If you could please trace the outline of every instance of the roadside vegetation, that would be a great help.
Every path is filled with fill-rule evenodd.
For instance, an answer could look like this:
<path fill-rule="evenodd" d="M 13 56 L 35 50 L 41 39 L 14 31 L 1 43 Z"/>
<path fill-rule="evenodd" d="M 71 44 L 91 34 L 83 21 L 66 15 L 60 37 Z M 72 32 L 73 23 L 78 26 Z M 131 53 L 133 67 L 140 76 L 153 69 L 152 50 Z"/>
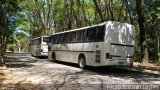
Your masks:
<path fill-rule="evenodd" d="M 6 51 L 17 52 L 28 52 L 29 47 L 28 47 L 30 39 L 38 36 L 45 35 L 50 35 L 55 32 L 59 32 L 82 27 L 91 25 L 99 23 L 106 21 L 117 21 L 122 22 L 129 23 L 134 25 L 136 29 L 135 42 L 136 40 L 135 47 L 135 60 L 144 64 L 148 64 L 148 62 L 160 64 L 160 0 L 1 0 L 0 3 L 0 59 L 2 60 Z"/>

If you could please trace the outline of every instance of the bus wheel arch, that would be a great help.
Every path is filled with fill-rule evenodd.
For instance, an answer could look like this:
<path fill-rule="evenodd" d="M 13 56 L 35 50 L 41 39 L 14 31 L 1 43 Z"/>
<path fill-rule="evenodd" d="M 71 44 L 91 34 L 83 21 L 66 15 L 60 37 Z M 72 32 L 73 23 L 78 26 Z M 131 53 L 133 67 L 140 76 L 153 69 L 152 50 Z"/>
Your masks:
<path fill-rule="evenodd" d="M 52 52 L 52 60 L 55 61 L 56 60 L 56 56 L 55 52 Z"/>
<path fill-rule="evenodd" d="M 85 69 L 86 65 L 86 60 L 85 55 L 81 53 L 78 58 L 78 64 L 80 68 Z"/>

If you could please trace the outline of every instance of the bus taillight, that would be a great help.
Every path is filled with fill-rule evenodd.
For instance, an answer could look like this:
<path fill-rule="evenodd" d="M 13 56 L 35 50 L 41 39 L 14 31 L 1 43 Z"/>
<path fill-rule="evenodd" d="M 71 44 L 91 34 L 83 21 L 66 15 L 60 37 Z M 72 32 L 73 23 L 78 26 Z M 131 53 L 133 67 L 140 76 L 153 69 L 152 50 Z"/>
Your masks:
<path fill-rule="evenodd" d="M 111 53 L 106 53 L 106 59 L 112 59 L 111 55 L 109 54 Z"/>

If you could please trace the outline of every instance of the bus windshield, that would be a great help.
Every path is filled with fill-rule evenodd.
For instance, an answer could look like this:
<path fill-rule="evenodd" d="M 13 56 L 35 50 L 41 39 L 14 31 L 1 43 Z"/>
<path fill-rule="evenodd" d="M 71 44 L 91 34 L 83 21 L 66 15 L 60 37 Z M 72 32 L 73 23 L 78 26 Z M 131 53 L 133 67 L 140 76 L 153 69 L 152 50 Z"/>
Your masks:
<path fill-rule="evenodd" d="M 43 37 L 43 42 L 48 42 L 49 41 L 49 37 Z"/>

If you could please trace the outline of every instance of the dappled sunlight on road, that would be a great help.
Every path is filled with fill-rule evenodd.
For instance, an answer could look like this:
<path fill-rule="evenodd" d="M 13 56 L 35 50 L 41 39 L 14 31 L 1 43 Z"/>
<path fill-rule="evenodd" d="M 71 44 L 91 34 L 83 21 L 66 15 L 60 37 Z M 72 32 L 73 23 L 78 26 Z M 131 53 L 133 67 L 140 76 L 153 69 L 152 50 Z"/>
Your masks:
<path fill-rule="evenodd" d="M 106 84 L 160 84 L 160 80 L 159 76 L 155 77 L 154 75 L 149 75 L 141 73 L 131 72 L 133 71 L 128 71 L 110 67 L 101 67 L 97 68 L 93 67 L 89 67 L 85 70 L 78 68 L 78 65 L 68 63 L 60 62 L 52 62 L 47 59 L 41 59 L 33 57 L 32 58 L 31 56 L 24 59 L 20 58 L 19 59 L 15 59 L 15 58 L 7 62 L 8 69 L 12 72 L 13 75 L 17 76 L 20 80 L 24 80 L 34 85 L 35 86 L 39 85 L 37 86 L 44 88 L 44 89 L 53 88 L 61 88 L 63 89 L 65 87 L 75 88 L 82 87 L 82 88 L 86 87 L 90 88 L 95 87 L 92 89 L 99 88 L 102 84 L 102 86 Z M 16 64 L 13 65 L 12 63 L 19 63 L 20 61 L 22 65 L 17 66 Z M 27 65 L 29 66 L 25 66 L 25 64 Z"/>

